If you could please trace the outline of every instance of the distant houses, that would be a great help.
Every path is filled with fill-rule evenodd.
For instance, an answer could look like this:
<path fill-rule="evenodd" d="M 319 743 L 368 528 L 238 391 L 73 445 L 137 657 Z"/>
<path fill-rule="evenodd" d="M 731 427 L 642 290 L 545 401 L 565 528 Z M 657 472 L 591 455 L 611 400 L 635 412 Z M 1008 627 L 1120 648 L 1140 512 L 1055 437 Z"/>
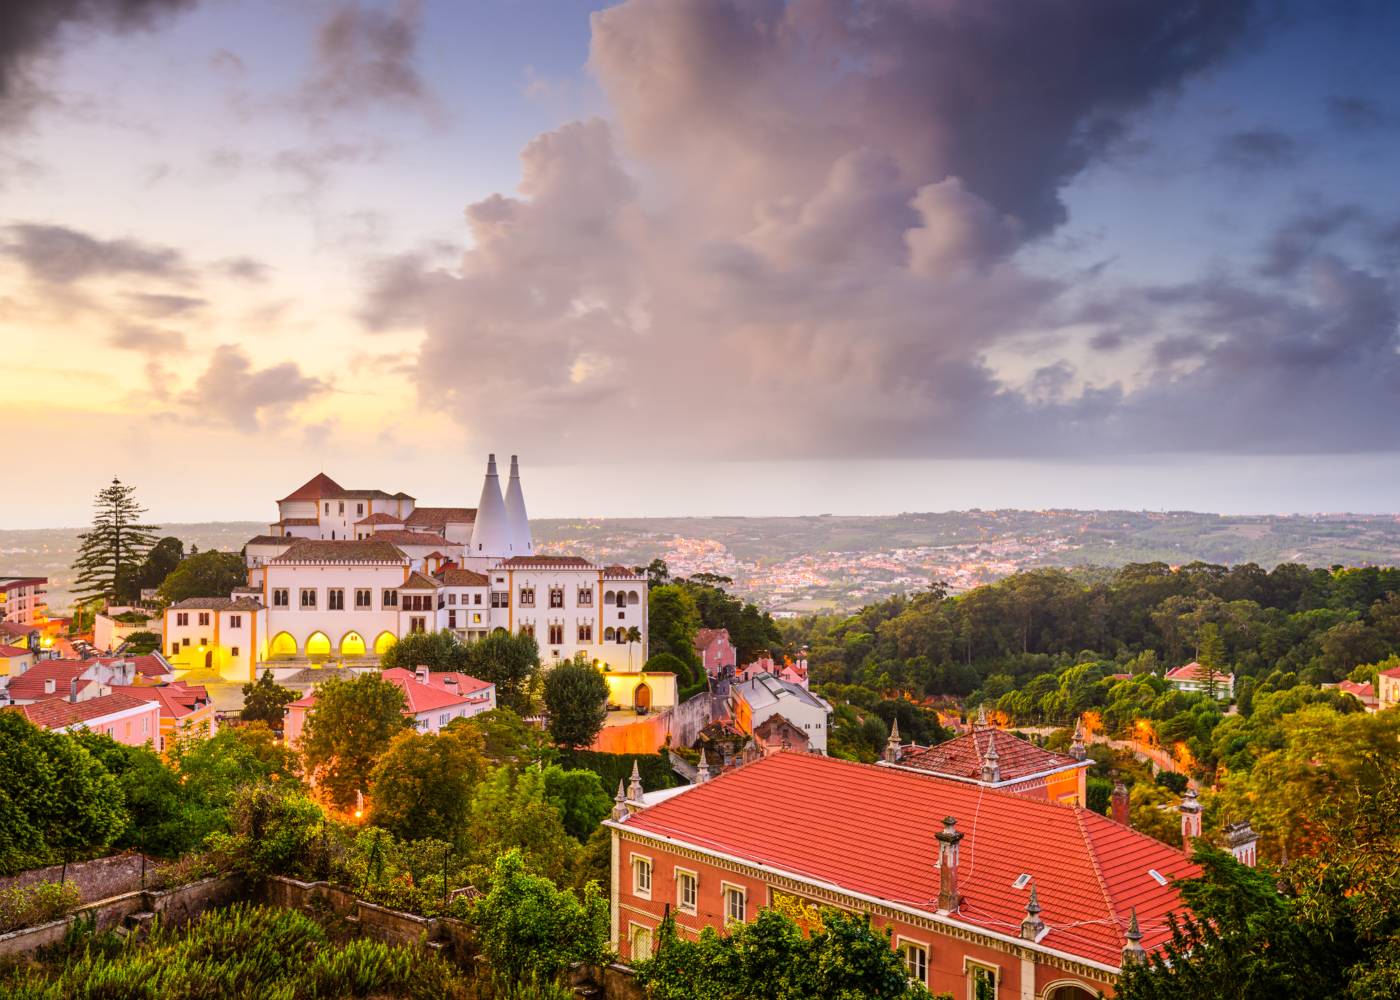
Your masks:
<path fill-rule="evenodd" d="M 1234 675 L 1223 671 L 1213 671 L 1195 660 L 1191 662 L 1168 671 L 1165 675 L 1166 682 L 1177 690 L 1190 693 L 1206 693 L 1212 690 L 1217 699 L 1228 702 L 1234 698 Z"/>
<path fill-rule="evenodd" d="M 455 719 L 468 718 L 497 708 L 495 684 L 458 672 L 432 672 L 421 666 L 416 671 L 394 668 L 383 670 L 381 675 L 384 680 L 394 684 L 403 692 L 405 701 L 403 714 L 411 719 L 419 732 L 438 732 Z M 299 742 L 309 715 L 314 712 L 318 694 L 314 691 L 287 706 L 284 730 L 287 743 L 292 746 Z"/>

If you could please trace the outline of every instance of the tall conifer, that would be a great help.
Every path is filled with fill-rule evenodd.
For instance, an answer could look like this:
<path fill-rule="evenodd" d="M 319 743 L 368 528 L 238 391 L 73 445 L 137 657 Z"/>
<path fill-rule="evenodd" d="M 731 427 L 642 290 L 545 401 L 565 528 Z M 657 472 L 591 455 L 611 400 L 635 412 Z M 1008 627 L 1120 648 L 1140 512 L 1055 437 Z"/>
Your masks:
<path fill-rule="evenodd" d="M 136 574 L 156 538 L 158 527 L 140 523 L 140 516 L 146 512 L 134 498 L 134 487 L 124 485 L 114 477 L 112 484 L 99 492 L 95 500 L 96 512 L 92 529 L 80 535 L 81 547 L 73 565 L 77 574 L 72 590 L 80 599 L 134 599 L 139 595 L 136 589 Z"/>

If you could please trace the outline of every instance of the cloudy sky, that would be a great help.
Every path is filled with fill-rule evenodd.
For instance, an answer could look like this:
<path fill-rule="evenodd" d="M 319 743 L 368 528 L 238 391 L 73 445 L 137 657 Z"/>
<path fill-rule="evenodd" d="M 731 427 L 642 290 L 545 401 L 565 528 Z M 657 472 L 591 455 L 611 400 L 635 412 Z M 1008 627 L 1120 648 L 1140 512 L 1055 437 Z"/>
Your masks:
<path fill-rule="evenodd" d="M 628 0 L 613 6 L 558 0 L 11 0 L 0 5 L 0 418 L 11 481 L 0 499 L 0 527 L 81 524 L 92 492 L 113 475 L 132 482 L 160 520 L 271 517 L 271 501 L 322 469 L 346 485 L 407 490 L 429 503 L 474 502 L 485 452 L 521 453 L 532 514 L 882 512 L 988 506 L 1394 511 L 1400 508 L 1400 59 L 1400 4 L 1188 0 Z"/>

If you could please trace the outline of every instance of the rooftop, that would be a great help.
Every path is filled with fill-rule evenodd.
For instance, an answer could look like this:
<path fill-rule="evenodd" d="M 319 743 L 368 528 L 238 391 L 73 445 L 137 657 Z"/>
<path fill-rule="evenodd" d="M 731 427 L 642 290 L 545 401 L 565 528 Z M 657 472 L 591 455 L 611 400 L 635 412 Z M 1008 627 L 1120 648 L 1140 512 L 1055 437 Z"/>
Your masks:
<path fill-rule="evenodd" d="M 369 526 L 387 524 L 392 524 L 401 525 L 405 523 L 405 519 L 401 517 L 382 512 L 377 512 L 355 522 L 356 526 L 364 525 Z"/>
<path fill-rule="evenodd" d="M 257 611 L 263 608 L 261 602 L 250 597 L 245 596 L 236 598 L 228 597 L 196 597 L 184 599 L 169 606 L 171 610 L 197 609 L 204 610 L 229 611 Z"/>
<path fill-rule="evenodd" d="M 370 536 L 370 540 L 382 541 L 399 546 L 407 545 L 420 546 L 449 546 L 453 544 L 439 534 L 427 531 L 405 530 L 377 530 Z"/>
<path fill-rule="evenodd" d="M 596 568 L 593 563 L 583 557 L 555 555 L 531 555 L 529 556 L 516 556 L 505 559 L 498 564 L 501 568 L 509 569 L 520 568 L 550 568 L 591 569 Z"/>
<path fill-rule="evenodd" d="M 1048 930 L 1036 945 L 1118 969 L 1130 912 L 1136 908 L 1145 948 L 1151 950 L 1170 938 L 1165 916 L 1181 904 L 1169 880 L 1200 873 L 1179 851 L 1084 808 L 1059 805 L 922 774 L 848 762 L 819 755 L 780 752 L 719 776 L 622 820 L 619 828 L 669 838 L 702 851 L 716 852 L 805 879 L 933 915 L 939 890 L 936 834 L 951 815 L 963 834 L 959 882 L 963 903 L 947 919 L 1016 938 L 1029 892 L 1012 887 L 1021 874 L 1032 876 Z M 781 818 L 782 836 L 774 836 L 774 817 Z"/>
<path fill-rule="evenodd" d="M 1192 662 L 1165 672 L 1166 680 L 1206 681 L 1208 669 L 1197 661 Z M 1223 681 L 1232 676 L 1226 671 L 1215 671 L 1216 679 Z"/>
<path fill-rule="evenodd" d="M 77 724 L 94 722 L 128 710 L 145 706 L 149 701 L 126 693 L 113 693 L 84 701 L 74 702 L 58 697 L 23 706 L 12 706 L 5 710 L 20 712 L 33 724 L 45 729 L 59 729 Z"/>
<path fill-rule="evenodd" d="M 971 732 L 905 756 L 899 762 L 899 766 L 966 781 L 980 781 L 983 760 L 992 746 L 996 748 L 999 783 L 1013 782 L 1032 776 L 1088 766 L 1088 762 L 1080 761 L 1071 756 L 1046 750 L 1026 740 L 999 729 L 978 727 Z"/>
<path fill-rule="evenodd" d="M 489 585 L 489 577 L 471 570 L 459 568 L 447 568 L 438 573 L 438 577 L 444 585 L 456 587 L 484 587 Z"/>
<path fill-rule="evenodd" d="M 269 563 L 380 563 L 403 564 L 407 558 L 396 546 L 387 541 L 371 539 L 359 540 L 325 540 L 297 539 L 285 552 L 270 559 Z"/>
<path fill-rule="evenodd" d="M 469 524 L 475 521 L 476 509 L 460 507 L 417 507 L 408 517 L 405 523 L 411 527 L 427 527 L 442 531 L 448 523 Z"/>
<path fill-rule="evenodd" d="M 735 684 L 733 689 L 742 695 L 752 708 L 757 709 L 779 703 L 785 698 L 795 698 L 811 706 L 831 711 L 830 705 L 806 689 L 795 683 L 783 680 L 771 674 L 759 673 L 750 680 Z"/>

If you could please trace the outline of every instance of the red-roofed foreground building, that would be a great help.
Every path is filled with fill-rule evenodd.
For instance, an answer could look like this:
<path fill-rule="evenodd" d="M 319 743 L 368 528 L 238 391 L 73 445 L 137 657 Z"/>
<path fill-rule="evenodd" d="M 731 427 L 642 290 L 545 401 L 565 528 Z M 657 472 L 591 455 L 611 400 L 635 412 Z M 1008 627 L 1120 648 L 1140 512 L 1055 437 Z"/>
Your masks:
<path fill-rule="evenodd" d="M 1379 710 L 1383 710 L 1400 707 L 1400 668 L 1393 668 L 1379 672 L 1376 683 L 1375 690 Z"/>
<path fill-rule="evenodd" d="M 381 677 L 401 688 L 405 697 L 404 715 L 413 718 L 419 732 L 438 732 L 455 718 L 468 718 L 497 708 L 495 685 L 459 672 L 431 672 L 424 666 L 413 672 L 400 668 L 383 669 Z M 295 745 L 299 740 L 309 713 L 315 709 L 316 695 L 315 691 L 288 705 L 284 729 L 288 745 Z"/>
<path fill-rule="evenodd" d="M 1182 906 L 1170 880 L 1199 874 L 1183 853 L 1082 807 L 1069 807 L 914 772 L 852 763 L 814 754 L 778 753 L 698 784 L 645 796 L 636 777 L 606 824 L 612 831 L 611 935 L 625 960 L 649 955 L 657 926 L 668 906 L 684 936 L 746 920 L 781 897 L 871 914 L 876 926 L 889 928 L 913 978 L 960 999 L 985 995 L 1026 1000 L 1091 1000 L 1099 994 L 1112 995 L 1121 966 L 1168 941 L 1167 914 Z"/>
<path fill-rule="evenodd" d="M 105 734 L 122 744 L 140 746 L 155 741 L 159 733 L 160 717 L 158 703 L 124 693 L 111 693 L 79 701 L 66 698 L 52 698 L 30 704 L 12 706 L 3 710 L 21 713 L 34 725 L 53 732 L 72 732 L 83 729 Z"/>

